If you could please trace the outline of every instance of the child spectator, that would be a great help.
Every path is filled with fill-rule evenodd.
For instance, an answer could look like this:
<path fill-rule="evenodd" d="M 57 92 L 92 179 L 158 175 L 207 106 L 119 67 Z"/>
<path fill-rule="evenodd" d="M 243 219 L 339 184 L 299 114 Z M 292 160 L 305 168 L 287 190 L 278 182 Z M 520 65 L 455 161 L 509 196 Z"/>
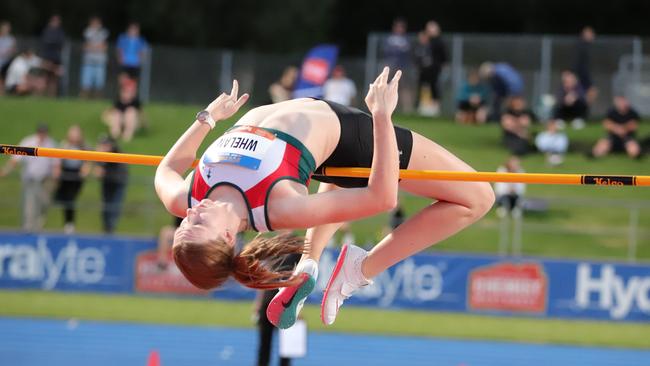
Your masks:
<path fill-rule="evenodd" d="M 356 87 L 353 81 L 346 77 L 345 69 L 340 65 L 338 65 L 333 69 L 331 78 L 325 82 L 323 89 L 324 89 L 324 99 L 328 100 L 347 106 L 351 105 L 357 93 Z"/>
<path fill-rule="evenodd" d="M 51 16 L 46 27 L 43 31 L 41 37 L 41 57 L 46 61 L 52 65 L 52 67 L 48 68 L 46 89 L 49 96 L 57 96 L 59 91 L 59 79 L 62 73 L 62 53 L 66 40 L 66 36 L 61 25 L 61 17 L 55 14 Z"/>
<path fill-rule="evenodd" d="M 120 67 L 120 71 L 127 74 L 132 79 L 136 80 L 140 77 L 141 68 L 145 53 L 148 46 L 146 41 L 140 34 L 140 24 L 133 22 L 129 24 L 125 33 L 120 34 L 117 41 L 117 53 L 118 63 Z"/>
<path fill-rule="evenodd" d="M 94 93 L 97 97 L 101 96 L 105 82 L 107 55 L 107 40 L 109 33 L 102 25 L 102 20 L 98 17 L 91 17 L 88 25 L 83 34 L 84 40 L 83 56 L 81 74 L 81 97 L 86 97 L 90 96 Z"/>
<path fill-rule="evenodd" d="M 458 103 L 456 117 L 456 121 L 462 124 L 473 124 L 475 123 L 482 124 L 486 121 L 487 115 L 487 110 L 486 103 L 488 95 L 488 91 L 485 85 L 480 82 L 480 78 L 478 72 L 474 70 L 469 72 L 467 79 L 462 86 L 457 97 Z"/>
<path fill-rule="evenodd" d="M 526 185 L 523 183 L 498 182 L 494 184 L 494 189 L 496 198 L 497 214 L 500 217 L 504 217 L 509 213 L 516 215 L 520 214 L 521 210 L 521 201 L 526 189 Z M 497 172 L 518 173 L 523 173 L 524 171 L 521 166 L 520 159 L 515 156 L 511 156 L 503 165 L 498 167 Z"/>
<path fill-rule="evenodd" d="M 130 141 L 140 124 L 140 116 L 141 104 L 137 96 L 137 82 L 133 79 L 129 78 L 125 73 L 120 78 L 120 89 L 119 94 L 112 107 L 103 114 L 103 120 L 109 126 L 110 136 L 114 139 L 121 139 L 126 142 Z"/>
<path fill-rule="evenodd" d="M 280 79 L 269 86 L 269 95 L 271 99 L 272 103 L 276 103 L 288 100 L 292 98 L 292 94 L 298 77 L 298 69 L 294 66 L 289 66 L 284 70 Z"/>
<path fill-rule="evenodd" d="M 501 124 L 503 132 L 503 143 L 513 155 L 522 156 L 528 153 L 530 145 L 529 141 L 530 137 L 529 129 L 534 117 L 532 113 L 526 107 L 526 103 L 523 97 L 516 96 L 511 98 L 507 109 L 501 118 Z"/>
<path fill-rule="evenodd" d="M 549 120 L 546 125 L 546 130 L 538 134 L 535 139 L 535 145 L 539 151 L 545 154 L 547 163 L 552 166 L 556 166 L 562 163 L 569 146 L 569 141 L 567 135 L 559 130 L 557 121 L 553 120 Z"/>
<path fill-rule="evenodd" d="M 84 180 L 88 173 L 89 168 L 89 164 L 79 160 L 75 160 L 61 159 L 56 167 L 58 178 L 58 186 L 55 195 L 55 200 L 62 205 L 64 213 L 64 233 L 71 234 L 75 232 L 75 223 L 76 201 Z M 79 125 L 72 125 L 68 130 L 66 140 L 62 142 L 61 147 L 65 149 L 78 150 L 85 150 L 86 146 L 84 142 L 83 133 Z"/>
<path fill-rule="evenodd" d="M 575 74 L 572 71 L 564 70 L 561 76 L 561 87 L 557 99 L 557 104 L 555 109 L 554 118 L 558 119 L 561 127 L 568 121 L 571 121 L 571 124 L 574 129 L 582 129 L 585 125 L 585 120 L 587 113 L 587 107 L 585 92 L 583 88 L 580 84 Z"/>
<path fill-rule="evenodd" d="M 16 42 L 15 38 L 11 34 L 11 24 L 6 21 L 0 21 L 0 96 L 4 90 L 4 80 L 8 67 L 8 65 L 12 59 L 16 51 Z"/>
<path fill-rule="evenodd" d="M 608 111 L 607 116 L 603 122 L 603 126 L 607 133 L 607 137 L 600 139 L 592 149 L 592 153 L 594 157 L 602 157 L 613 151 L 616 152 L 626 152 L 629 157 L 636 158 L 641 155 L 641 148 L 636 136 L 640 117 L 636 110 L 630 106 L 629 102 L 625 96 L 620 95 L 613 98 L 614 106 Z"/>

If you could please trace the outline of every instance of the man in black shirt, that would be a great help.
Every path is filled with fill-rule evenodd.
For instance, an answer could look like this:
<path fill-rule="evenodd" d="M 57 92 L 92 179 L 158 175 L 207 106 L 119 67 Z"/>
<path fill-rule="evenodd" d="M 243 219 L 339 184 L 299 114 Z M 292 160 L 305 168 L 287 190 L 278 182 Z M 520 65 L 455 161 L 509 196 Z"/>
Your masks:
<path fill-rule="evenodd" d="M 603 121 L 603 125 L 608 134 L 607 137 L 600 139 L 593 148 L 592 153 L 594 157 L 602 157 L 613 151 L 626 152 L 628 156 L 634 158 L 639 157 L 641 150 L 640 145 L 636 139 L 636 133 L 640 119 L 639 114 L 630 106 L 629 102 L 625 96 L 614 96 L 614 105 L 609 111 L 605 120 Z"/>
<path fill-rule="evenodd" d="M 447 50 L 441 36 L 441 31 L 437 22 L 432 20 L 427 22 L 425 30 L 430 39 L 431 64 L 430 77 L 429 81 L 431 90 L 431 94 L 434 104 L 434 113 L 437 114 L 439 110 L 439 105 L 441 97 L 439 86 L 439 77 L 443 68 L 448 61 Z"/>

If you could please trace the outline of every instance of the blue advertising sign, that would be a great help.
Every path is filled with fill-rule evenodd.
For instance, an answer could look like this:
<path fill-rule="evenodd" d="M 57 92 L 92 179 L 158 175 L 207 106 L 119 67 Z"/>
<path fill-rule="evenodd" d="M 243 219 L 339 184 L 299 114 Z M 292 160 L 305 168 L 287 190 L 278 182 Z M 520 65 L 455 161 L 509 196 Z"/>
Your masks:
<path fill-rule="evenodd" d="M 327 80 L 332 70 L 335 66 L 338 55 L 338 47 L 333 45 L 319 45 L 310 50 L 303 61 L 300 71 L 298 80 L 295 87 L 293 96 L 294 98 L 309 97 L 323 97 L 323 92 L 322 87 Z"/>
<path fill-rule="evenodd" d="M 346 305 L 513 315 L 635 321 L 650 322 L 650 265 L 637 265 L 583 261 L 542 260 L 533 258 L 513 259 L 498 257 L 443 254 L 420 254 L 403 261 L 376 277 L 373 284 L 365 287 L 347 301 Z M 0 288 L 26 288 L 68 291 L 93 291 L 131 293 L 171 293 L 234 300 L 252 300 L 256 291 L 241 286 L 232 280 L 216 291 L 208 292 L 194 288 L 173 264 L 162 266 L 158 261 L 155 240 L 114 237 L 43 235 L 0 233 Z M 323 290 L 338 255 L 338 251 L 328 249 L 321 258 L 319 284 L 307 301 L 316 304 L 320 302 Z"/>

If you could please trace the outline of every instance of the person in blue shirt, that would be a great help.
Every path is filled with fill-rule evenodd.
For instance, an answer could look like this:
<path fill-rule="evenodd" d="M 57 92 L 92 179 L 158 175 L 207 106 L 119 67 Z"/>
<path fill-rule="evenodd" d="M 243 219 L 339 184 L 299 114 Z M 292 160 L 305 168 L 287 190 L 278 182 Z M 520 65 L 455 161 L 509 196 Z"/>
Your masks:
<path fill-rule="evenodd" d="M 128 25 L 127 31 L 119 36 L 117 42 L 117 53 L 118 63 L 120 66 L 120 71 L 126 73 L 131 79 L 139 79 L 140 71 L 145 52 L 148 46 L 146 41 L 140 34 L 140 27 L 138 23 L 133 22 Z"/>
<path fill-rule="evenodd" d="M 487 113 L 487 107 L 488 89 L 480 80 L 479 73 L 475 70 L 470 71 L 466 80 L 459 91 L 457 98 L 457 106 L 456 121 L 462 124 L 481 124 L 486 121 Z"/>
<path fill-rule="evenodd" d="M 522 78 L 518 71 L 513 68 L 509 63 L 495 63 L 485 62 L 480 67 L 480 76 L 489 82 L 492 92 L 492 102 L 490 114 L 487 119 L 496 121 L 500 120 L 500 116 L 503 104 L 508 97 L 517 96 L 522 96 L 524 92 L 524 83 Z"/>

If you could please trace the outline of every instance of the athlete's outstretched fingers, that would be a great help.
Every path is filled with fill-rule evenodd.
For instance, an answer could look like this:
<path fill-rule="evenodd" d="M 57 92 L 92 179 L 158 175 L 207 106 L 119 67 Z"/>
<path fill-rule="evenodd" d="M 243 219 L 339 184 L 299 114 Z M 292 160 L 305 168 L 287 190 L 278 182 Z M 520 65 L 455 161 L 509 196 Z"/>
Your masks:
<path fill-rule="evenodd" d="M 234 98 L 235 99 L 237 99 L 239 84 L 238 86 L 238 82 L 235 78 L 233 81 L 233 84 L 230 96 Z"/>
<path fill-rule="evenodd" d="M 238 109 L 244 104 L 246 103 L 246 102 L 249 98 L 249 94 L 245 93 L 246 94 L 241 95 L 235 104 L 235 108 Z"/>
<path fill-rule="evenodd" d="M 390 85 L 394 87 L 398 84 L 400 79 L 401 79 L 402 72 L 401 70 L 397 70 L 390 83 Z"/>

